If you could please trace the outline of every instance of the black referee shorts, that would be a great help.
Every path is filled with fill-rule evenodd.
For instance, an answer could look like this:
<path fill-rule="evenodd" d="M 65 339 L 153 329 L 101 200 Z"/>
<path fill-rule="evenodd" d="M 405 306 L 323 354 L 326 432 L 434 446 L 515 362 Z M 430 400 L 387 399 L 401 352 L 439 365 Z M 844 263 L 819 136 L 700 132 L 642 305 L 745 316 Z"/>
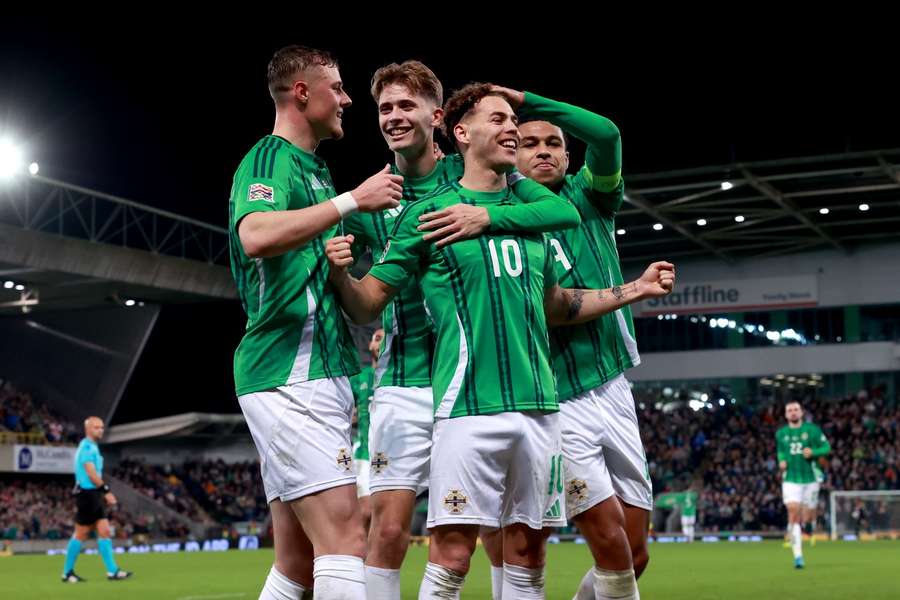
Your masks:
<path fill-rule="evenodd" d="M 93 489 L 87 490 L 79 488 L 75 493 L 76 505 L 76 514 L 75 521 L 77 525 L 88 526 L 93 525 L 100 520 L 106 518 L 105 509 L 105 502 L 104 498 L 105 494 L 102 489 Z"/>

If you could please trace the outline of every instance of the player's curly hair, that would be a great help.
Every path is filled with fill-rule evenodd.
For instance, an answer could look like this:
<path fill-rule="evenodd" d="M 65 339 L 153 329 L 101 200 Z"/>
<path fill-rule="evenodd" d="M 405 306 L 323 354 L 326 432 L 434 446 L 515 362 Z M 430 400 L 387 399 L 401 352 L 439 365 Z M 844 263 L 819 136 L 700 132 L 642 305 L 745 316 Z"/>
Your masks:
<path fill-rule="evenodd" d="M 488 96 L 494 96 L 503 97 L 502 94 L 490 91 L 493 84 L 473 82 L 453 92 L 444 105 L 444 118 L 442 127 L 445 135 L 456 144 L 456 139 L 454 133 L 455 126 L 484 98 Z"/>

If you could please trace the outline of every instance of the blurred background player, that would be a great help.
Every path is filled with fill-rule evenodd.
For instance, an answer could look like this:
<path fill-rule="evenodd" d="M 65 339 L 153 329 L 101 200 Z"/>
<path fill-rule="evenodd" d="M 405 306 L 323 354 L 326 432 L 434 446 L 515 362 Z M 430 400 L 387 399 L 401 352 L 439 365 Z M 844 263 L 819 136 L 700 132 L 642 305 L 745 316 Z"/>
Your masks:
<path fill-rule="evenodd" d="M 815 462 L 820 457 L 827 455 L 831 449 L 830 445 L 821 430 L 817 425 L 803 421 L 803 410 L 799 402 L 793 401 L 785 405 L 785 416 L 788 424 L 775 433 L 776 440 L 777 458 L 782 476 L 782 487 L 783 499 L 788 511 L 788 531 L 796 569 L 804 568 L 804 561 L 802 553 L 802 524 L 814 520 L 818 502 L 819 482 L 821 475 Z"/>

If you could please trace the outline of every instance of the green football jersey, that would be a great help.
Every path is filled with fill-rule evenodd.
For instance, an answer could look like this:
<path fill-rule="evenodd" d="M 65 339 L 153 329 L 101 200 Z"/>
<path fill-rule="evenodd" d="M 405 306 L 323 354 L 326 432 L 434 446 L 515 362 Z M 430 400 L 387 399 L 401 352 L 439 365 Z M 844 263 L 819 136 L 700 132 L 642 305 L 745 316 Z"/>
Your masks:
<path fill-rule="evenodd" d="M 280 137 L 267 135 L 251 149 L 241 162 L 234 176 L 229 205 L 229 247 L 232 274 L 247 318 L 246 331 L 235 353 L 234 372 L 236 392 L 240 395 L 313 379 L 350 375 L 358 372 L 358 356 L 337 302 L 327 282 L 328 265 L 324 250 L 324 242 L 335 234 L 335 226 L 304 245 L 279 256 L 267 258 L 249 258 L 244 250 L 237 231 L 241 219 L 253 212 L 296 210 L 309 207 L 336 196 L 330 173 L 322 159 L 297 147 Z"/>
<path fill-rule="evenodd" d="M 787 468 L 783 480 L 787 482 L 802 484 L 814 483 L 818 481 L 815 462 L 818 457 L 826 455 L 830 452 L 830 445 L 820 428 L 812 423 L 802 422 L 799 427 L 793 428 L 787 425 L 775 432 L 778 463 L 783 461 L 787 463 Z M 812 456 L 808 459 L 803 456 L 803 449 L 809 447 L 812 451 Z"/>
<path fill-rule="evenodd" d="M 426 317 L 420 290 L 415 281 L 410 281 L 391 302 L 382 314 L 382 324 L 385 334 L 375 376 L 375 386 L 426 387 L 431 386 L 431 365 L 434 348 L 434 337 Z M 434 192 L 439 187 L 459 179 L 464 171 L 462 161 L 458 155 L 452 155 L 441 160 L 429 175 L 419 178 L 404 178 L 402 199 L 399 207 L 373 213 L 357 213 L 344 220 L 344 232 L 355 236 L 354 255 L 359 256 L 367 246 L 376 260 L 381 256 L 388 241 L 388 237 L 403 208 Z M 399 175 L 395 165 L 391 171 Z"/>
<path fill-rule="evenodd" d="M 680 507 L 681 511 L 681 516 L 690 517 L 696 516 L 698 494 L 694 491 L 689 490 L 682 492 L 672 492 L 661 494 L 657 497 L 655 503 L 658 508 L 671 508 Z"/>
<path fill-rule="evenodd" d="M 375 386 L 430 386 L 434 347 L 434 335 L 428 322 L 420 289 L 415 281 L 409 281 L 382 314 L 382 325 L 386 333 L 375 376 Z M 345 234 L 354 234 L 354 255 L 358 257 L 367 246 L 376 258 L 382 255 L 398 216 L 404 208 L 445 185 L 457 182 L 464 172 L 464 165 L 460 155 L 452 154 L 440 160 L 433 171 L 425 177 L 404 179 L 402 200 L 399 207 L 377 213 L 353 215 L 344 221 Z M 507 204 L 499 203 L 486 206 L 493 231 L 509 230 L 541 232 L 563 227 L 574 227 L 580 222 L 577 211 L 564 200 L 532 180 L 516 175 L 511 192 L 522 202 Z M 399 174 L 395 165 L 393 172 Z"/>
<path fill-rule="evenodd" d="M 603 289 L 623 284 L 616 239 L 615 217 L 624 200 L 624 185 L 621 175 L 621 151 L 617 127 L 606 118 L 581 108 L 549 99 L 527 92 L 523 109 L 530 119 L 544 119 L 588 143 L 586 163 L 573 175 L 566 176 L 558 193 L 576 207 L 581 217 L 580 227 L 554 232 L 551 240 L 560 286 L 568 288 Z M 640 362 L 630 306 L 626 306 L 586 324 L 552 328 L 550 332 L 551 346 L 560 399 L 564 401 L 601 385 Z"/>
<path fill-rule="evenodd" d="M 533 410 L 550 412 L 558 410 L 554 377 L 550 366 L 548 337 L 543 307 L 545 289 L 557 284 L 547 237 L 543 234 L 490 231 L 477 238 L 457 242 L 440 249 L 422 239 L 422 233 L 416 230 L 421 214 L 464 202 L 480 206 L 510 206 L 519 202 L 509 188 L 496 192 L 479 192 L 468 190 L 454 182 L 406 208 L 398 219 L 382 261 L 373 267 L 369 274 L 400 290 L 413 278 L 418 282 L 436 337 L 432 384 L 436 418 Z"/>

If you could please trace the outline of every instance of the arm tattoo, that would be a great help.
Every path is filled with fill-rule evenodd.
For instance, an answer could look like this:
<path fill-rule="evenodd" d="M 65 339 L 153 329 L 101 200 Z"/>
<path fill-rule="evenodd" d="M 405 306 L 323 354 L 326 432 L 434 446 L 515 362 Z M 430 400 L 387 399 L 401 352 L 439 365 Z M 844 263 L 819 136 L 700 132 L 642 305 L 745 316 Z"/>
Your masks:
<path fill-rule="evenodd" d="M 622 286 L 617 286 L 612 287 L 611 291 L 613 295 L 617 300 L 621 300 L 625 297 L 625 292 L 623 291 Z"/>
<path fill-rule="evenodd" d="M 597 290 L 597 293 L 598 299 L 602 300 L 606 297 L 604 291 L 605 290 L 599 289 L 601 290 Z"/>
<path fill-rule="evenodd" d="M 566 317 L 566 320 L 571 320 L 580 314 L 583 303 L 584 290 L 580 289 L 575 289 L 573 292 L 573 297 L 570 302 Z"/>

